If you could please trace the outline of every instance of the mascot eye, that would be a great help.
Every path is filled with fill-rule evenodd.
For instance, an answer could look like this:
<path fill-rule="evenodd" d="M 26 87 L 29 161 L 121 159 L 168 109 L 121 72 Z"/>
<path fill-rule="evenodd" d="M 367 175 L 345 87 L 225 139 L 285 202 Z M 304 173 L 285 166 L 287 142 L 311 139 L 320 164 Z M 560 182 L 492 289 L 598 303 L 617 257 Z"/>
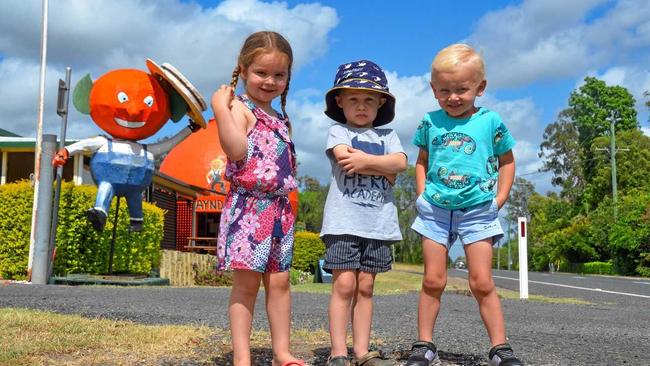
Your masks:
<path fill-rule="evenodd" d="M 143 102 L 149 107 L 153 106 L 154 100 L 152 96 L 148 96 L 144 98 Z"/>
<path fill-rule="evenodd" d="M 120 103 L 125 103 L 129 99 L 126 93 L 124 92 L 120 92 L 117 94 L 117 98 Z"/>

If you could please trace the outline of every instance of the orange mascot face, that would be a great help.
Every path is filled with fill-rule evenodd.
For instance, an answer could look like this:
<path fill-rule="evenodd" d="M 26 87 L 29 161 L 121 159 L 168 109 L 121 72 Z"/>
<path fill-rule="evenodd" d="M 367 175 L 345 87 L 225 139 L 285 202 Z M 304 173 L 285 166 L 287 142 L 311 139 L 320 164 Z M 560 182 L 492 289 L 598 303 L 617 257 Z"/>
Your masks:
<path fill-rule="evenodd" d="M 113 137 L 128 140 L 140 140 L 154 135 L 170 118 L 170 107 L 167 93 L 153 77 L 145 72 L 133 69 L 122 69 L 109 72 L 97 79 L 90 92 L 89 100 L 90 114 L 94 122 Z"/>

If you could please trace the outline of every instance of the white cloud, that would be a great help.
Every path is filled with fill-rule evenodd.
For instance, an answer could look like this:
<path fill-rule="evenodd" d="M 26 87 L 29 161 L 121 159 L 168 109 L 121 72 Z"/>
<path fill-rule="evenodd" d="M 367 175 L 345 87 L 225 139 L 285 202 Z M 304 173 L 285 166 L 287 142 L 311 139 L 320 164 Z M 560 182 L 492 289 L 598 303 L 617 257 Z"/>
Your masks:
<path fill-rule="evenodd" d="M 646 136 L 650 136 L 650 127 L 644 127 L 643 126 L 642 131 Z"/>
<path fill-rule="evenodd" d="M 203 8 L 197 4 L 171 0 L 152 1 L 113 0 L 73 1 L 50 2 L 48 36 L 48 61 L 46 87 L 46 130 L 58 134 L 58 118 L 54 112 L 58 77 L 62 79 L 66 65 L 73 68 L 73 84 L 88 72 L 95 79 L 111 69 L 122 68 L 146 69 L 145 58 L 151 58 L 159 63 L 169 62 L 182 72 L 199 90 L 207 100 L 218 84 L 229 82 L 241 44 L 247 35 L 255 31 L 266 29 L 280 32 L 289 40 L 294 51 L 294 73 L 329 49 L 327 35 L 339 23 L 335 9 L 317 4 L 302 4 L 291 7 L 281 2 L 263 3 L 256 0 L 227 0 L 212 8 Z M 0 93 L 4 98 L 0 102 L 4 117 L 0 122 L 0 127 L 27 136 L 34 136 L 37 116 L 38 78 L 40 67 L 40 31 L 41 7 L 37 1 L 3 1 L 0 18 Z M 71 110 L 69 137 L 87 137 L 89 132 L 87 117 Z"/>
<path fill-rule="evenodd" d="M 647 68 L 629 67 L 613 67 L 606 70 L 600 75 L 595 76 L 604 81 L 608 85 L 618 85 L 626 88 L 634 97 L 636 101 L 636 109 L 642 112 L 647 111 L 647 107 L 645 105 L 647 98 L 643 93 L 650 90 L 650 72 Z"/>
<path fill-rule="evenodd" d="M 535 141 L 540 138 L 541 125 L 540 120 L 541 116 L 541 112 L 535 105 L 534 101 L 530 98 L 511 100 L 498 100 L 491 94 L 487 93 L 485 96 L 478 100 L 478 104 L 485 106 L 499 114 L 513 136 L 518 140 L 524 140 Z"/>
<path fill-rule="evenodd" d="M 22 136 L 32 137 L 36 135 L 36 131 L 38 115 L 40 64 L 36 61 L 11 58 L 7 58 L 0 62 L 0 109 L 3 118 L 0 118 L 0 128 L 13 132 Z M 43 117 L 43 132 L 58 135 L 60 131 L 60 118 L 56 113 L 56 96 L 58 88 L 58 77 L 64 78 L 64 75 L 57 75 L 61 71 L 47 67 L 46 74 L 53 76 L 46 79 L 45 89 L 48 94 L 45 101 Z M 90 120 L 78 117 L 76 121 L 70 121 L 68 136 L 88 136 L 97 132 L 97 128 Z M 82 115 L 75 111 L 75 116 Z"/>
<path fill-rule="evenodd" d="M 581 76 L 584 70 L 603 67 L 613 61 L 642 65 L 644 61 L 630 56 L 634 50 L 647 54 L 650 43 L 650 3 L 642 0 L 622 0 L 614 4 L 605 0 L 567 2 L 562 0 L 536 1 L 528 0 L 521 4 L 488 13 L 479 20 L 473 33 L 467 38 L 468 42 L 483 51 L 491 84 L 497 87 L 516 87 L 535 81 Z M 602 11 L 602 16 L 595 15 L 597 11 Z"/>

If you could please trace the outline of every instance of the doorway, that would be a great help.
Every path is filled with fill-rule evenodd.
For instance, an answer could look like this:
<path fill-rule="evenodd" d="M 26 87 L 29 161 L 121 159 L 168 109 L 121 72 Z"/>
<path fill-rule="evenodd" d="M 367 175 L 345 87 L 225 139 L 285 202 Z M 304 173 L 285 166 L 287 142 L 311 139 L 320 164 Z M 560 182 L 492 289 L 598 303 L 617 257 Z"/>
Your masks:
<path fill-rule="evenodd" d="M 220 213 L 209 212 L 205 213 L 198 212 L 197 214 L 196 237 L 210 237 L 217 238 L 219 233 Z"/>

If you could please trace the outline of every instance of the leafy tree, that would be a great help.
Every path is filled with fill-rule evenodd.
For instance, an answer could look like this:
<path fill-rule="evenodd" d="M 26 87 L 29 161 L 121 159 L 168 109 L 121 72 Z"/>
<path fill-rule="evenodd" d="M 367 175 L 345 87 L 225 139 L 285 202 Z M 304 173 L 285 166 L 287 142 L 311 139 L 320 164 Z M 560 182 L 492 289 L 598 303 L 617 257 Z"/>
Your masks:
<path fill-rule="evenodd" d="M 591 199 L 583 200 L 581 193 L 594 176 L 600 155 L 592 148 L 592 144 L 598 137 L 610 135 L 610 125 L 614 121 L 616 131 L 620 132 L 639 129 L 634 98 L 625 88 L 618 86 L 607 86 L 604 81 L 591 77 L 586 77 L 584 85 L 571 93 L 568 103 L 569 107 L 560 113 L 556 122 L 547 126 L 540 149 L 539 156 L 544 159 L 541 171 L 550 171 L 554 174 L 552 184 L 562 187 L 560 196 L 581 207 L 585 213 L 594 208 L 593 203 L 598 199 Z"/>
<path fill-rule="evenodd" d="M 650 192 L 650 145 L 650 137 L 646 136 L 639 129 L 619 132 L 616 137 L 616 142 L 618 149 L 625 149 L 616 153 L 617 175 L 617 185 L 621 195 L 633 189 L 639 189 L 645 192 Z M 611 166 L 609 156 L 610 136 L 596 138 L 592 145 L 592 150 L 595 156 L 600 158 L 595 159 L 592 177 L 585 189 L 584 200 L 592 207 L 597 207 L 604 197 L 612 195 L 611 172 Z"/>
<path fill-rule="evenodd" d="M 528 242 L 530 250 L 530 258 L 531 268 L 538 270 L 547 270 L 549 262 L 558 265 L 563 258 L 561 250 L 555 247 L 559 244 L 555 239 L 549 236 L 566 228 L 571 225 L 571 220 L 574 215 L 576 210 L 572 204 L 566 200 L 559 198 L 554 192 L 545 197 L 538 194 L 534 194 L 529 198 L 528 207 L 531 217 L 529 228 L 529 233 Z"/>
<path fill-rule="evenodd" d="M 569 106 L 572 111 L 571 115 L 578 128 L 581 145 L 586 148 L 595 137 L 609 134 L 610 124 L 613 119 L 616 123 L 615 127 L 617 131 L 637 129 L 639 125 L 635 108 L 635 98 L 622 86 L 607 86 L 604 81 L 591 77 L 585 77 L 585 84 L 571 94 L 569 101 Z"/>
<path fill-rule="evenodd" d="M 543 159 L 543 165 L 540 171 L 552 172 L 553 176 L 551 180 L 552 185 L 561 187 L 561 197 L 565 198 L 572 202 L 577 202 L 581 192 L 585 185 L 584 175 L 582 170 L 583 152 L 578 141 L 578 130 L 571 117 L 571 110 L 565 108 L 558 116 L 558 120 L 550 124 L 546 127 L 543 135 L 543 139 L 538 156 Z"/>
<path fill-rule="evenodd" d="M 588 219 L 582 215 L 578 215 L 572 221 L 571 226 L 547 234 L 544 238 L 550 248 L 549 259 L 553 259 L 573 263 L 581 263 L 599 259 L 596 251 L 590 238 L 590 228 Z"/>
<path fill-rule="evenodd" d="M 321 190 L 322 187 L 321 187 L 320 183 L 316 178 L 308 176 L 301 176 L 297 178 L 298 184 L 301 191 L 310 191 L 315 192 Z"/>
<path fill-rule="evenodd" d="M 620 274 L 633 275 L 639 275 L 650 277 L 650 192 L 636 190 L 621 198 L 621 204 L 619 208 L 619 219 L 613 224 L 609 234 L 609 247 L 616 271 Z"/>
<path fill-rule="evenodd" d="M 301 189 L 299 193 L 299 203 L 297 221 L 302 222 L 307 231 L 316 232 L 320 232 L 322 225 L 323 215 L 323 211 L 329 186 L 321 186 L 318 180 L 312 177 L 306 176 L 302 176 L 297 178 Z"/>
<path fill-rule="evenodd" d="M 516 177 L 507 202 L 507 211 L 506 220 L 513 223 L 517 223 L 518 217 L 526 217 L 529 222 L 530 220 L 530 214 L 528 210 L 528 200 L 535 192 L 535 186 L 529 181 L 520 177 Z"/>
<path fill-rule="evenodd" d="M 615 123 L 615 131 L 621 131 L 639 129 L 635 107 L 635 99 L 626 89 L 620 86 L 607 86 L 604 81 L 591 77 L 585 77 L 585 84 L 571 94 L 569 100 L 570 114 L 578 130 L 578 140 L 584 155 L 582 168 L 585 176 L 585 180 L 589 181 L 592 177 L 594 164 L 596 160 L 590 145 L 596 137 L 609 135 L 611 122 Z"/>
<path fill-rule="evenodd" d="M 394 189 L 395 201 L 398 211 L 398 219 L 403 238 L 402 242 L 395 244 L 394 248 L 395 260 L 408 263 L 422 263 L 421 241 L 419 235 L 410 228 L 417 214 L 415 203 L 416 199 L 415 170 L 414 166 L 409 166 L 407 171 L 398 175 Z"/>

